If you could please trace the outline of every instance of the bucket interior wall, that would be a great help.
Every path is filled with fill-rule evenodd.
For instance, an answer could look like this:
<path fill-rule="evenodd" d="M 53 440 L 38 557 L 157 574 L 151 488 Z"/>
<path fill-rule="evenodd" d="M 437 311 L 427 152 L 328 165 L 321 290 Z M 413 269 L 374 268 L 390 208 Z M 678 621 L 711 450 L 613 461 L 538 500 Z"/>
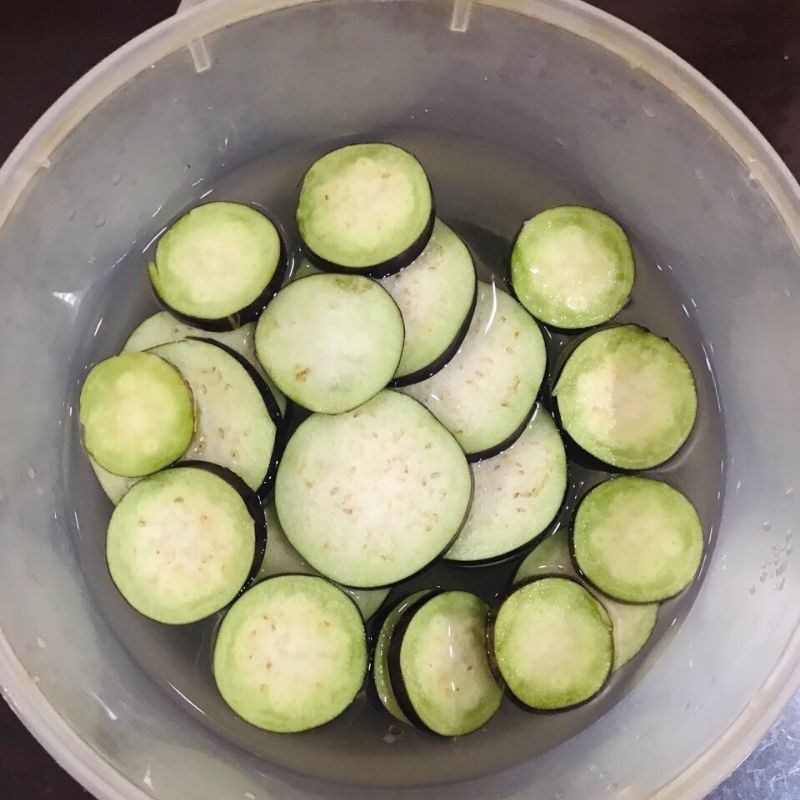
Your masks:
<path fill-rule="evenodd" d="M 703 92 L 681 99 L 662 83 L 674 63 L 641 44 L 629 51 L 653 56 L 634 63 L 609 49 L 609 41 L 633 37 L 598 15 L 579 13 L 566 1 L 473 4 L 465 31 L 452 30 L 454 8 L 447 3 L 332 0 L 269 10 L 278 4 L 233 1 L 193 13 L 194 24 L 206 27 L 210 68 L 198 73 L 178 21 L 134 50 L 153 64 L 128 77 L 123 61 L 103 68 L 122 84 L 78 121 L 65 112 L 17 165 L 33 173 L 20 194 L 0 184 L 0 209 L 11 208 L 0 229 L 0 373 L 5 391 L 0 427 L 0 672 L 13 705 L 43 721 L 38 732 L 61 761 L 90 763 L 68 732 L 81 738 L 104 763 L 125 778 L 122 797 L 135 797 L 133 786 L 160 800 L 244 798 L 430 798 L 442 796 L 442 789 L 364 790 L 336 787 L 287 774 L 215 737 L 155 689 L 114 637 L 87 587 L 76 558 L 75 538 L 84 535 L 70 511 L 65 475 L 71 443 L 64 440 L 89 338 L 133 326 L 139 317 L 135 306 L 103 309 L 97 299 L 130 248 L 202 196 L 203 190 L 253 159 L 289 145 L 372 136 L 397 128 L 470 138 L 541 163 L 593 197 L 669 269 L 686 297 L 716 371 L 727 433 L 724 511 L 713 560 L 689 617 L 665 636 L 638 673 L 629 697 L 580 735 L 522 768 L 471 782 L 458 790 L 465 798 L 521 798 L 533 796 L 627 800 L 649 796 L 688 769 L 745 711 L 755 723 L 774 689 L 761 691 L 787 651 L 794 652 L 800 607 L 800 569 L 791 538 L 800 501 L 800 432 L 796 423 L 800 352 L 791 342 L 800 334 L 798 253 L 785 208 L 781 214 L 765 185 L 771 155 L 758 139 L 747 152 L 733 148 L 693 105 L 710 102 Z M 466 195 L 450 198 L 449 215 L 476 220 L 494 200 Z M 49 705 L 68 728 L 54 730 Z M 100 322 L 96 331 L 83 328 L 88 314 Z M 86 82 L 82 100 L 100 90 Z M 741 128 L 738 141 L 751 142 L 749 128 Z"/>

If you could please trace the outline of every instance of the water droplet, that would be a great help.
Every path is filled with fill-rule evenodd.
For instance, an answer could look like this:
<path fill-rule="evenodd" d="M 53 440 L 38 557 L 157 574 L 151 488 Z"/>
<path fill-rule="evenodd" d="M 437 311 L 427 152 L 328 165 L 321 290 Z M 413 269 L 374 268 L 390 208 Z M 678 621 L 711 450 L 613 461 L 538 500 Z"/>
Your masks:
<path fill-rule="evenodd" d="M 72 221 L 75 219 L 76 215 L 76 211 L 74 210 L 73 210 L 69 213 L 68 217 L 68 221 Z"/>
<path fill-rule="evenodd" d="M 247 791 L 243 795 L 244 800 L 255 800 L 255 795 L 251 792 Z"/>
<path fill-rule="evenodd" d="M 750 586 L 748 591 L 751 595 L 755 595 L 756 593 L 756 588 L 755 584 L 754 584 Z"/>
<path fill-rule="evenodd" d="M 104 216 L 99 216 L 95 219 L 94 223 L 94 227 L 97 228 L 101 228 L 106 224 L 106 220 Z"/>
<path fill-rule="evenodd" d="M 735 491 L 738 493 L 740 490 L 742 486 L 742 481 L 740 480 L 738 480 L 736 484 Z"/>
<path fill-rule="evenodd" d="M 32 480 L 36 479 L 36 473 L 35 469 L 31 466 L 29 466 L 27 470 L 28 477 Z"/>
<path fill-rule="evenodd" d="M 691 703 L 686 703 L 682 708 L 682 712 L 686 713 L 686 712 L 690 711 L 692 706 Z"/>
<path fill-rule="evenodd" d="M 118 185 L 121 181 L 121 175 L 117 174 L 112 175 L 112 184 L 114 185 Z"/>
<path fill-rule="evenodd" d="M 783 590 L 785 586 L 786 580 L 785 578 L 782 578 L 776 587 L 779 592 Z"/>
<path fill-rule="evenodd" d="M 47 647 L 45 640 L 38 636 L 37 635 L 36 640 L 37 645 L 40 649 L 45 650 Z"/>
<path fill-rule="evenodd" d="M 788 298 L 791 298 L 791 291 L 787 288 L 786 287 L 783 291 L 784 296 Z"/>
<path fill-rule="evenodd" d="M 762 526 L 765 531 L 769 531 L 770 530 L 772 526 L 771 522 L 768 520 L 762 523 Z"/>

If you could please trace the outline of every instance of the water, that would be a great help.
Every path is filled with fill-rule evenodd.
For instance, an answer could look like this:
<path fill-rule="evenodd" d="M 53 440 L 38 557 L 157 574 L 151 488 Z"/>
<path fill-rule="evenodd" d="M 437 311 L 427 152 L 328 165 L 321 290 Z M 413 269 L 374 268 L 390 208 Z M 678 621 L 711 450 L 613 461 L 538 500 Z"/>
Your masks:
<path fill-rule="evenodd" d="M 80 448 L 73 415 L 64 459 L 70 507 L 65 509 L 68 519 L 75 519 L 75 542 L 87 581 L 113 632 L 157 687 L 204 725 L 256 756 L 298 772 L 340 782 L 396 786 L 468 779 L 483 775 L 533 757 L 570 738 L 618 702 L 668 642 L 663 633 L 683 619 L 702 581 L 661 609 L 657 630 L 644 652 L 618 673 L 600 697 L 580 709 L 557 715 L 529 715 L 508 702 L 484 730 L 459 740 L 439 739 L 407 728 L 386 736 L 393 722 L 368 687 L 338 720 L 314 732 L 288 736 L 262 732 L 237 719 L 217 695 L 211 672 L 211 650 L 219 617 L 190 626 L 169 628 L 136 615 L 112 586 L 105 563 L 104 534 L 111 507 L 97 486 Z M 511 243 L 522 221 L 546 206 L 575 202 L 603 208 L 602 200 L 549 174 L 543 165 L 473 140 L 388 130 L 380 135 L 416 152 L 428 170 L 436 196 L 437 213 L 465 239 L 476 256 L 481 278 L 504 284 Z M 152 228 L 141 232 L 141 240 L 80 304 L 82 341 L 75 358 L 76 392 L 86 364 L 117 351 L 136 323 L 155 310 L 144 266 L 154 235 L 202 194 L 206 200 L 228 199 L 259 204 L 284 223 L 294 266 L 298 259 L 293 217 L 300 177 L 313 159 L 336 142 L 272 153 L 216 183 L 196 180 L 196 196 L 155 199 Z M 721 508 L 724 465 L 723 427 L 708 354 L 713 350 L 701 337 L 702 310 L 695 299 L 682 296 L 671 268 L 643 249 L 633 231 L 632 236 L 638 269 L 632 300 L 616 319 L 621 322 L 636 322 L 668 338 L 688 357 L 698 385 L 699 417 L 691 439 L 673 460 L 647 474 L 667 479 L 690 497 L 703 520 L 710 557 Z M 505 587 L 525 553 L 505 563 L 487 568 L 458 568 L 439 564 L 393 591 L 389 601 L 412 589 L 436 586 L 472 589 L 489 600 Z M 608 474 L 571 461 L 570 486 L 562 512 L 549 530 L 567 524 L 578 499 Z M 545 331 L 551 369 L 571 336 Z"/>

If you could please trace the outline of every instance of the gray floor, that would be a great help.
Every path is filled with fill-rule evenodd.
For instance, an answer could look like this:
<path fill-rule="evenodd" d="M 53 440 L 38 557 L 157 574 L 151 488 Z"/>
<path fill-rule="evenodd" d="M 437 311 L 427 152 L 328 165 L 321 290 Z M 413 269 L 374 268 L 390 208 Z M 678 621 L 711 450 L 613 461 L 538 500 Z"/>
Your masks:
<path fill-rule="evenodd" d="M 725 783 L 709 796 L 706 800 L 800 800 L 800 694 L 794 700 L 781 718 L 765 737 L 754 752 Z"/>

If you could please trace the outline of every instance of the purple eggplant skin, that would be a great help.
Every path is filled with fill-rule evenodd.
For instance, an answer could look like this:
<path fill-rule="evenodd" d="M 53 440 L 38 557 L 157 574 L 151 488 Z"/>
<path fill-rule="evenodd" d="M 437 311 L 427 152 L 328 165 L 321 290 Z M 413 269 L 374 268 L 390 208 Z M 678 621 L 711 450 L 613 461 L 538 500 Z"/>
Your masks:
<path fill-rule="evenodd" d="M 400 662 L 400 655 L 405 633 L 414 616 L 427 602 L 444 593 L 444 589 L 439 588 L 431 591 L 409 607 L 404 613 L 396 625 L 391 637 L 388 650 L 388 673 L 393 692 L 400 708 L 412 724 L 420 730 L 440 736 L 426 725 L 416 711 L 408 693 L 402 673 Z"/>
<path fill-rule="evenodd" d="M 478 283 L 476 279 L 475 290 L 470 308 L 461 326 L 452 341 L 441 355 L 428 365 L 414 372 L 404 376 L 392 379 L 387 385 L 391 388 L 401 388 L 428 379 L 445 367 L 458 351 L 463 343 L 471 323 L 477 301 L 477 293 Z"/>
<path fill-rule="evenodd" d="M 520 437 L 527 427 L 536 409 L 541 393 L 541 389 L 534 398 L 530 407 L 519 426 L 507 437 L 499 443 L 491 447 L 481 451 L 472 453 L 466 453 L 467 462 L 473 463 L 493 457 L 512 446 Z"/>

